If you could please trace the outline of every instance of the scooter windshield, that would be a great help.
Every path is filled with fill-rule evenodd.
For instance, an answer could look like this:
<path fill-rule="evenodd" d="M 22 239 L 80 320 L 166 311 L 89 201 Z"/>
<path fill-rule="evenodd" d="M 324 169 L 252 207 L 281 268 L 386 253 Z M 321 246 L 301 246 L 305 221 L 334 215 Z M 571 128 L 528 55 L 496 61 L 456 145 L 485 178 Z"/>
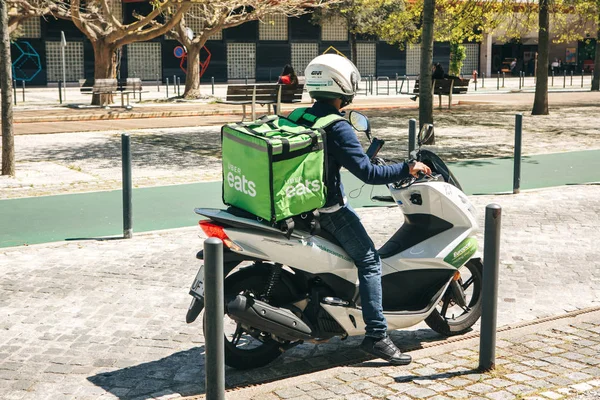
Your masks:
<path fill-rule="evenodd" d="M 462 191 L 462 187 L 456 178 L 449 169 L 442 159 L 434 153 L 428 150 L 422 149 L 419 153 L 418 157 L 420 161 L 429 166 L 432 170 L 432 172 L 442 175 L 444 179 L 444 181 L 456 187 Z"/>

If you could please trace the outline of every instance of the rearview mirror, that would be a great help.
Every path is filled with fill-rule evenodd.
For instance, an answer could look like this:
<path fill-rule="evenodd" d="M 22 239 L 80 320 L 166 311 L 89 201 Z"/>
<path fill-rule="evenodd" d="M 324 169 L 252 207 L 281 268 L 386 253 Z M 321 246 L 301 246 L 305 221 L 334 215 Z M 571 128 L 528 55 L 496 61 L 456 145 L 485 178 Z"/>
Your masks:
<path fill-rule="evenodd" d="M 349 115 L 349 120 L 352 125 L 357 131 L 362 132 L 368 133 L 370 129 L 370 126 L 368 118 L 359 112 L 355 111 L 351 111 Z"/>
<path fill-rule="evenodd" d="M 423 143 L 427 143 L 434 132 L 434 125 L 432 124 L 424 124 L 418 136 L 418 143 L 420 147 Z"/>

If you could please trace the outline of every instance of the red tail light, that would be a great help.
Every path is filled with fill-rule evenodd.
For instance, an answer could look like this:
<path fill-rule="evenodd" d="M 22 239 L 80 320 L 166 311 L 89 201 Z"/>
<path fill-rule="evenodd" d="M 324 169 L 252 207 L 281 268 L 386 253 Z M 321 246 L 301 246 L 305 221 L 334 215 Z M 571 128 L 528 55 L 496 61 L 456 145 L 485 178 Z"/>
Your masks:
<path fill-rule="evenodd" d="M 223 227 L 212 222 L 208 220 L 200 220 L 199 224 L 201 228 L 208 237 L 214 237 L 218 238 L 222 240 L 228 239 L 228 237 L 224 231 Z"/>

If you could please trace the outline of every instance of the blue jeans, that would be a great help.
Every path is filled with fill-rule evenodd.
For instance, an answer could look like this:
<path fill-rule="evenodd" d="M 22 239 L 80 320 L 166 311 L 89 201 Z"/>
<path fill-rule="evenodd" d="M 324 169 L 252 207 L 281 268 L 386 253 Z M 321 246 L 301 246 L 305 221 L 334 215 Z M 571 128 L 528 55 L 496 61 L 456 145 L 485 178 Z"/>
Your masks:
<path fill-rule="evenodd" d="M 383 314 L 382 301 L 381 270 L 381 259 L 372 241 L 368 235 L 358 216 L 350 206 L 346 206 L 333 213 L 321 213 L 320 218 L 321 228 L 333 235 L 340 243 L 349 256 L 353 259 L 358 269 L 359 289 L 363 318 L 366 325 L 366 336 L 381 338 L 387 336 L 387 323 Z"/>

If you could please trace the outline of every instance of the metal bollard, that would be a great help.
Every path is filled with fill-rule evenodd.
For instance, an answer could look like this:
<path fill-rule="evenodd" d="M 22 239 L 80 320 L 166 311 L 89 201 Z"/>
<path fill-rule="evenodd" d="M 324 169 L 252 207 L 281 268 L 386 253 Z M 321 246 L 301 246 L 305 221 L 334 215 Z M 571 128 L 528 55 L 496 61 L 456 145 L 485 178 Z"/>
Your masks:
<path fill-rule="evenodd" d="M 204 240 L 204 252 L 205 262 L 204 266 L 205 282 L 205 305 L 206 321 L 211 322 L 205 325 L 205 365 L 210 367 L 205 369 L 205 378 L 206 398 L 212 400 L 225 400 L 225 377 L 223 321 L 224 311 L 223 266 L 223 245 L 220 239 L 212 237 Z"/>
<path fill-rule="evenodd" d="M 582 70 L 581 77 L 581 88 L 583 88 L 584 80 L 584 70 Z"/>
<path fill-rule="evenodd" d="M 215 92 L 214 83 L 214 77 L 211 77 L 211 84 L 212 94 L 213 96 Z"/>
<path fill-rule="evenodd" d="M 483 89 L 485 86 L 485 75 L 486 75 L 484 71 L 481 75 L 481 88 Z"/>
<path fill-rule="evenodd" d="M 180 96 L 180 77 L 177 77 L 177 95 Z"/>
<path fill-rule="evenodd" d="M 564 70 L 563 73 L 563 88 L 567 87 L 566 86 L 566 70 Z"/>
<path fill-rule="evenodd" d="M 497 76 L 497 90 L 499 90 L 500 86 L 500 71 L 498 71 Z"/>
<path fill-rule="evenodd" d="M 25 80 L 20 81 L 22 82 L 22 96 L 23 102 L 27 101 L 25 99 Z"/>
<path fill-rule="evenodd" d="M 411 158 L 411 154 L 415 149 L 416 145 L 417 125 L 417 121 L 414 119 L 409 119 L 409 133 L 408 152 L 408 156 L 409 160 Z"/>
<path fill-rule="evenodd" d="M 246 76 L 245 81 L 245 85 L 248 85 L 248 79 Z"/>
<path fill-rule="evenodd" d="M 157 92 L 160 92 L 160 79 L 158 73 L 157 76 Z"/>
<path fill-rule="evenodd" d="M 129 134 L 121 134 L 122 144 L 122 171 L 123 193 L 123 234 L 124 238 L 132 238 L 132 185 L 131 162 L 131 157 L 130 138 Z"/>
<path fill-rule="evenodd" d="M 523 89 L 522 88 L 521 72 L 519 72 L 519 90 Z"/>
<path fill-rule="evenodd" d="M 487 371 L 495 369 L 496 325 L 497 327 L 497 304 L 499 259 L 501 224 L 501 207 L 497 204 L 489 204 L 486 208 L 485 220 L 483 273 L 482 284 L 482 312 L 481 321 L 480 344 L 479 371 Z"/>
<path fill-rule="evenodd" d="M 17 105 L 17 90 L 16 85 L 17 87 L 17 81 L 15 80 L 13 80 L 13 97 L 14 105 Z"/>
<path fill-rule="evenodd" d="M 410 80 L 408 76 L 406 74 L 405 76 L 407 84 L 407 94 L 410 94 Z"/>
<path fill-rule="evenodd" d="M 176 75 L 173 75 L 173 94 L 175 97 L 176 89 L 177 79 Z"/>
<path fill-rule="evenodd" d="M 522 72 L 522 87 L 526 86 L 525 85 L 525 72 Z"/>
<path fill-rule="evenodd" d="M 570 86 L 573 86 L 573 77 L 574 73 L 572 69 L 571 71 L 570 84 Z"/>
<path fill-rule="evenodd" d="M 62 81 L 59 80 L 58 82 L 59 98 L 59 103 L 61 104 L 63 103 L 62 92 Z"/>
<path fill-rule="evenodd" d="M 506 87 L 505 86 L 505 72 L 502 72 L 502 88 Z"/>
<path fill-rule="evenodd" d="M 520 113 L 515 115 L 515 134 L 514 157 L 514 165 L 513 188 L 513 193 L 517 195 L 520 191 L 521 169 L 521 154 L 522 132 L 522 123 L 523 115 L 524 114 Z"/>
<path fill-rule="evenodd" d="M 169 96 L 169 78 L 166 78 L 166 97 L 168 100 Z"/>
<path fill-rule="evenodd" d="M 554 79 L 555 73 L 553 68 L 552 72 L 552 76 L 551 85 L 553 88 L 554 84 Z"/>

